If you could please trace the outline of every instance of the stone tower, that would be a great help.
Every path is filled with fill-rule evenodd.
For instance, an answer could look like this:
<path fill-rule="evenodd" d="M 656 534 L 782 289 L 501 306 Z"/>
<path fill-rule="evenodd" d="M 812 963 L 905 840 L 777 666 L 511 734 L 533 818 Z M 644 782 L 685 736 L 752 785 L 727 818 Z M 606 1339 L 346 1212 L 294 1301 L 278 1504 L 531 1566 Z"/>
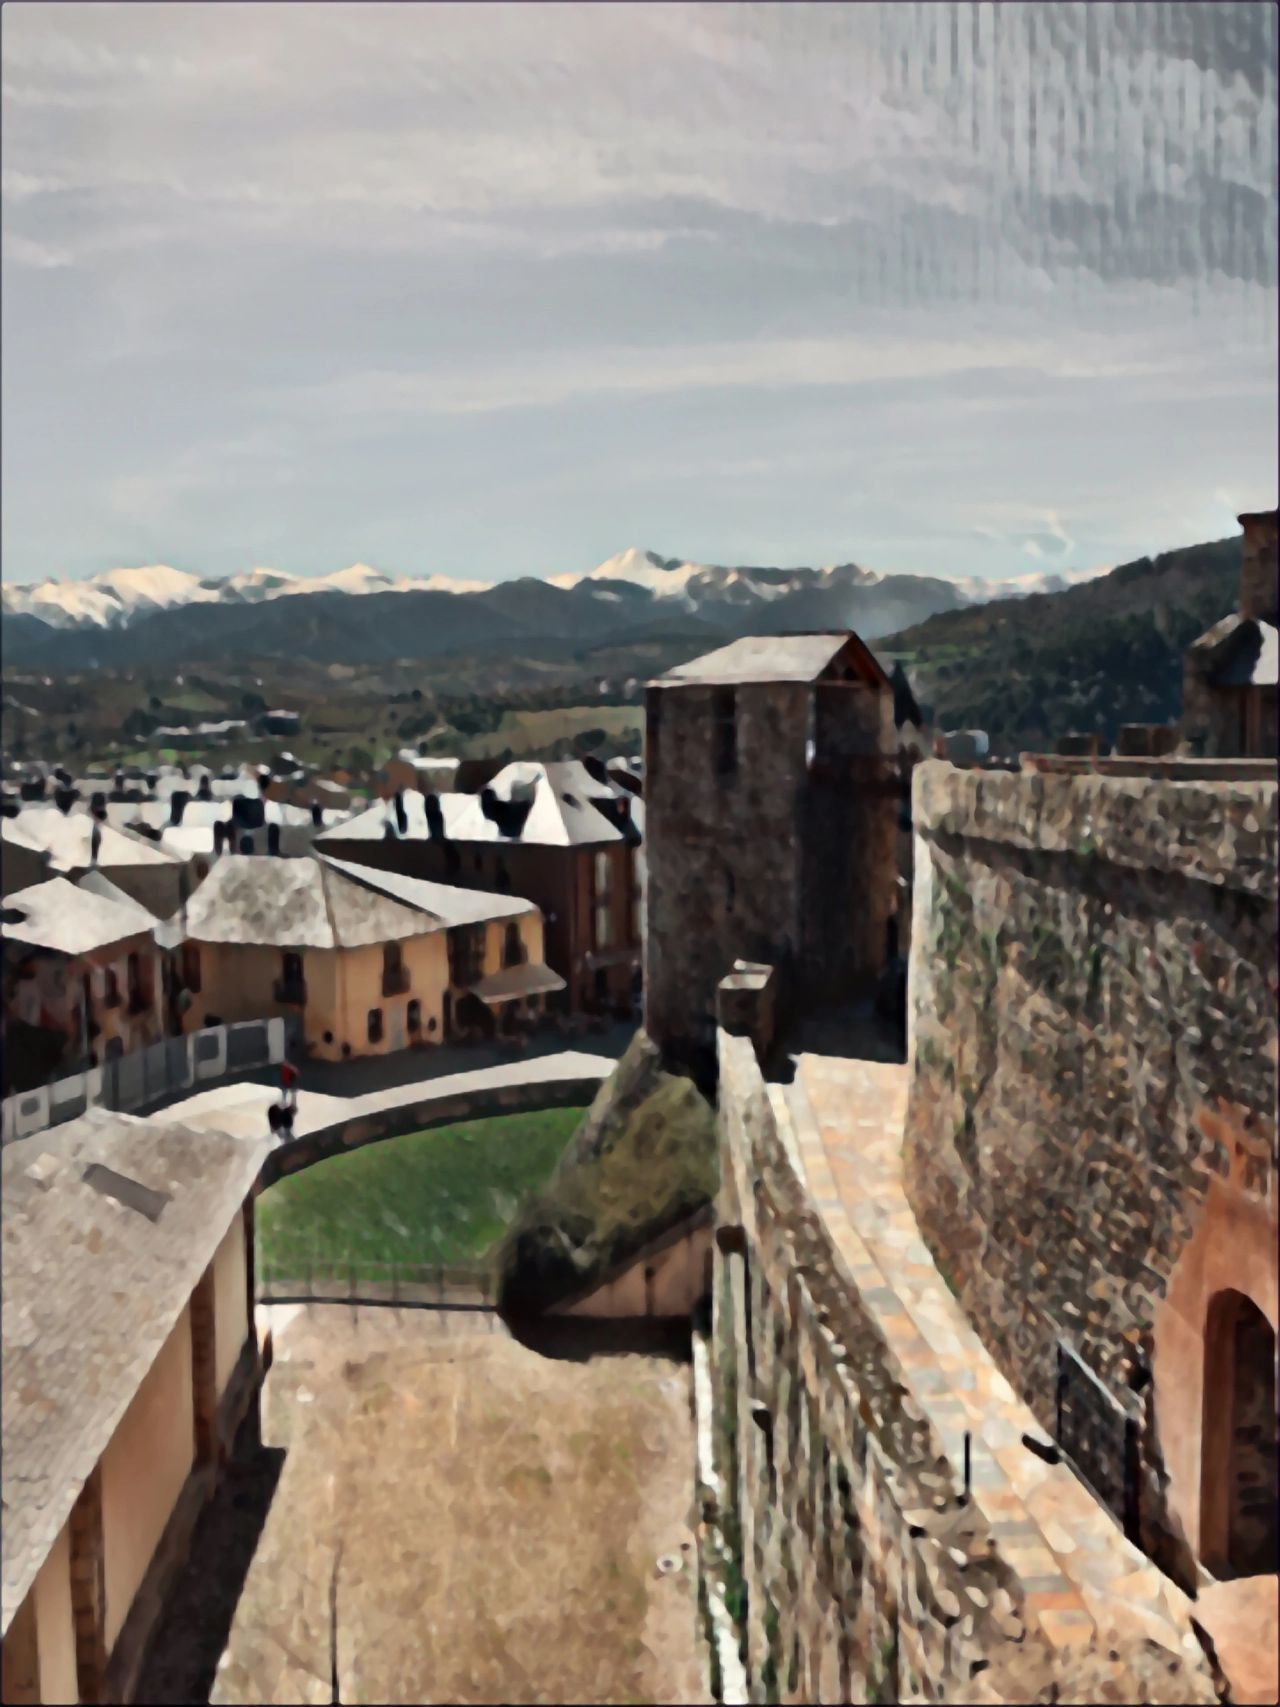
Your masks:
<path fill-rule="evenodd" d="M 1277 561 L 1277 510 L 1241 514 L 1238 519 L 1243 530 L 1240 611 L 1242 616 L 1276 625 L 1280 620 L 1280 573 Z"/>
<path fill-rule="evenodd" d="M 715 988 L 737 958 L 776 966 L 783 1015 L 869 991 L 889 956 L 897 895 L 896 835 L 898 810 L 893 690 L 887 675 L 862 641 L 848 632 L 741 640 L 669 672 L 647 688 L 645 778 L 648 909 L 645 949 L 645 1028 L 671 1065 L 689 1069 L 706 1084 L 715 1076 Z"/>

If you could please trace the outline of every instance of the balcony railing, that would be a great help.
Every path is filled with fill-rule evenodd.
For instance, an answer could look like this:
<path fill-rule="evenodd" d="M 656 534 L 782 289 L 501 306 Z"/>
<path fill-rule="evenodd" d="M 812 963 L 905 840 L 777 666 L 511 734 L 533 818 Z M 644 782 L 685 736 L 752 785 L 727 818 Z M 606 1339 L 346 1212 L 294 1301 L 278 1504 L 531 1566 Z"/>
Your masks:
<path fill-rule="evenodd" d="M 305 1007 L 307 999 L 305 979 L 282 979 L 275 980 L 273 991 L 275 1001 L 281 1005 Z"/>
<path fill-rule="evenodd" d="M 402 967 L 384 969 L 382 975 L 381 992 L 384 998 L 407 994 L 410 988 L 410 981 L 407 969 Z"/>

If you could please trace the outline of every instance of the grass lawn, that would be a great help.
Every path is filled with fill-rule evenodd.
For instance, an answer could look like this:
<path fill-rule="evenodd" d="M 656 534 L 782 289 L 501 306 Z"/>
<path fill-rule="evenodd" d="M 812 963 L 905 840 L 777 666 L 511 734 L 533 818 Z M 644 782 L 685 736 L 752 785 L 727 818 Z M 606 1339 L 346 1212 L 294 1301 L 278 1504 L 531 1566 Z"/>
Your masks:
<path fill-rule="evenodd" d="M 259 1198 L 256 1209 L 258 1257 L 263 1269 L 283 1273 L 308 1260 L 422 1264 L 469 1264 L 483 1257 L 505 1230 L 524 1194 L 544 1186 L 582 1117 L 583 1109 L 563 1108 L 472 1121 L 384 1140 L 327 1160 L 279 1181 Z"/>

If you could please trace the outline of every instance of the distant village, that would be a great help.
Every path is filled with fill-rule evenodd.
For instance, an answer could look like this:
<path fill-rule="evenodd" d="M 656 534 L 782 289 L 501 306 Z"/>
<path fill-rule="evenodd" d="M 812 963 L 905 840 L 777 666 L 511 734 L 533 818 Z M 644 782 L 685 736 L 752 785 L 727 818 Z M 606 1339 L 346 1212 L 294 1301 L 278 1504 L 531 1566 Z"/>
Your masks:
<path fill-rule="evenodd" d="M 161 762 L 75 776 L 56 759 L 6 766 L 2 800 L 4 927 L 4 1094 L 8 1098 L 203 1029 L 282 1018 L 296 1055 L 331 1061 L 484 1038 L 518 1050 L 536 1027 L 587 1028 L 639 1016 L 646 899 L 644 761 L 620 757 L 508 762 L 428 756 L 409 746 L 370 774 L 326 773 L 295 758 L 284 743 L 300 734 L 299 713 L 277 708 L 258 720 L 283 746 L 268 765 Z M 899 778 L 898 901 L 884 976 L 888 1004 L 902 1005 L 910 912 L 912 768 L 932 755 L 962 767 L 1144 769 L 1157 760 L 1275 757 L 1277 656 L 1273 577 L 1275 511 L 1240 517 L 1245 536 L 1240 605 L 1187 651 L 1181 724 L 1125 726 L 1110 753 L 1096 736 L 1062 732 L 1054 752 L 996 761 L 983 730 L 937 731 L 899 663 L 888 678 Z M 232 749 L 245 724 L 154 731 L 157 751 L 218 739 Z"/>

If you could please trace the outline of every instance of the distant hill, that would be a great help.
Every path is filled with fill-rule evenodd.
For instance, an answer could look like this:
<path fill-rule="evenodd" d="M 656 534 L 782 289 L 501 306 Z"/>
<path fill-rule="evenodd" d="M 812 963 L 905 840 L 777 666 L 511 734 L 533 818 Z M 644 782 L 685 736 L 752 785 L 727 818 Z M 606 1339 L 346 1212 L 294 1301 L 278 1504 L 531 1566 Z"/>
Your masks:
<path fill-rule="evenodd" d="M 1059 591 L 941 613 L 883 639 L 875 648 L 883 660 L 902 659 L 918 699 L 933 705 L 935 725 L 945 728 L 983 728 L 1005 750 L 1046 744 L 1065 732 L 1098 732 L 1111 741 L 1123 722 L 1169 722 L 1181 714 L 1182 655 L 1189 642 L 1238 605 L 1242 539 L 1237 536 L 1138 559 L 1084 584 Z"/>
<path fill-rule="evenodd" d="M 313 579 L 261 568 L 217 582 L 164 566 L 113 570 L 85 581 L 5 585 L 2 650 L 6 664 L 68 674 L 89 669 L 183 664 L 231 656 L 367 664 L 393 659 L 425 660 L 502 648 L 519 648 L 530 658 L 557 658 L 566 646 L 637 644 L 678 634 L 709 645 L 746 634 L 851 627 L 870 640 L 942 611 L 959 610 L 1013 584 L 877 573 L 849 562 L 824 568 L 730 567 L 683 562 L 633 548 L 580 575 L 515 579 L 493 584 L 389 576 L 364 564 Z M 1063 583 L 1059 576 L 1033 576 L 1016 583 L 1022 595 Z"/>

